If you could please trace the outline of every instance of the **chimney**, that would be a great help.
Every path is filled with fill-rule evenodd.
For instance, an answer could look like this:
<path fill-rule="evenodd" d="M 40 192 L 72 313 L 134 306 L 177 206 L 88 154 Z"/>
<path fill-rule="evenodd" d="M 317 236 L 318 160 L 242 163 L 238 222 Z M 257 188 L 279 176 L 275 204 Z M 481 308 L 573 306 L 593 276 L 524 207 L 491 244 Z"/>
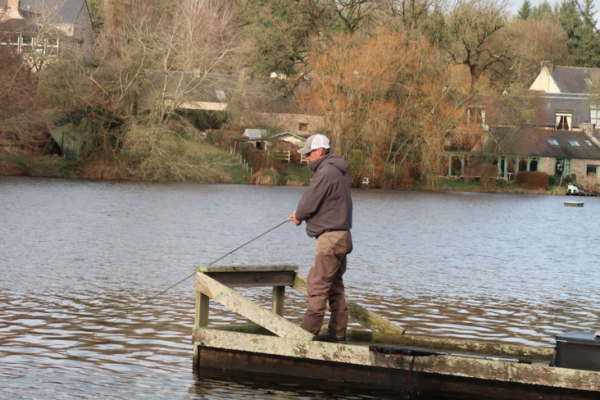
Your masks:
<path fill-rule="evenodd" d="M 549 61 L 543 61 L 542 60 L 541 65 L 542 70 L 545 66 L 547 68 L 549 73 L 551 74 L 553 71 L 553 63 Z"/>
<path fill-rule="evenodd" d="M 6 13 L 6 17 L 9 19 L 21 19 L 24 18 L 20 15 L 19 10 L 20 0 L 8 0 L 7 3 Z"/>

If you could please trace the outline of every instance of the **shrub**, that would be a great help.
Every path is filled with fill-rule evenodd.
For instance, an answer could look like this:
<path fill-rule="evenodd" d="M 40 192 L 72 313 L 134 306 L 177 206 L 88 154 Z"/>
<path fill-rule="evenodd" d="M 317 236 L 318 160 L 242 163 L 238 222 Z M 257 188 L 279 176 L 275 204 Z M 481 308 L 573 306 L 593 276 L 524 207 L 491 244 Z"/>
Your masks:
<path fill-rule="evenodd" d="M 536 171 L 522 171 L 516 174 L 516 183 L 520 186 L 527 189 L 547 189 L 549 184 L 549 178 L 548 174 L 542 172 Z"/>
<path fill-rule="evenodd" d="M 562 181 L 563 184 L 568 185 L 568 184 L 576 181 L 576 174 L 573 174 L 569 175 L 564 175 Z"/>
<path fill-rule="evenodd" d="M 557 177 L 554 175 L 550 175 L 549 178 L 549 186 L 555 186 L 557 182 Z"/>
<path fill-rule="evenodd" d="M 483 189 L 487 190 L 495 186 L 498 172 L 498 166 L 491 164 L 482 164 L 478 166 L 480 180 L 480 184 Z"/>
<path fill-rule="evenodd" d="M 276 186 L 281 184 L 282 178 L 280 173 L 274 169 L 270 168 L 266 168 L 257 172 L 257 173 L 253 174 L 251 181 L 252 184 L 259 185 Z"/>
<path fill-rule="evenodd" d="M 465 169 L 464 177 L 464 181 L 465 183 L 469 183 L 470 181 L 475 179 L 475 177 L 479 176 L 480 171 L 479 169 L 479 165 L 475 164 L 476 165 L 469 165 L 465 166 L 464 171 Z"/>

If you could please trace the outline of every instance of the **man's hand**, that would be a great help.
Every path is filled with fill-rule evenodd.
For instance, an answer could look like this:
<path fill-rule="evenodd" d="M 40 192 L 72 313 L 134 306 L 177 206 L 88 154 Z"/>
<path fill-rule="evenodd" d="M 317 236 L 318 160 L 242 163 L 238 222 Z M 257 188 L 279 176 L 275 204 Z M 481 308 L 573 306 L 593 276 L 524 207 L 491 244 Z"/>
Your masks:
<path fill-rule="evenodd" d="M 292 221 L 294 222 L 296 226 L 300 226 L 302 222 L 296 219 L 295 214 L 296 216 L 296 211 L 294 211 L 290 217 L 289 216 L 288 221 Z"/>

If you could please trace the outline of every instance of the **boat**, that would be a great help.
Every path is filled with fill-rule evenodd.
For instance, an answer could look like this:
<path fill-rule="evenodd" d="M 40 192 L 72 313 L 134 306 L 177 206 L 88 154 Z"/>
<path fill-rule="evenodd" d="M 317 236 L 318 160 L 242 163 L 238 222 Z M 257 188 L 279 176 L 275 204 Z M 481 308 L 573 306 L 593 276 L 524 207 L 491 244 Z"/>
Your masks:
<path fill-rule="evenodd" d="M 579 196 L 583 196 L 594 197 L 598 196 L 598 192 L 595 190 L 590 189 L 586 189 L 580 186 L 570 183 L 569 182 L 567 189 L 567 195 Z"/>
<path fill-rule="evenodd" d="M 482 399 L 600 399 L 600 372 L 588 370 L 550 366 L 555 352 L 552 348 L 537 347 L 459 340 L 406 334 L 403 328 L 347 298 L 350 318 L 363 326 L 366 330 L 347 330 L 347 344 L 312 341 L 313 336 L 284 317 L 286 288 L 296 290 L 306 295 L 306 278 L 297 272 L 298 267 L 289 265 L 253 265 L 249 266 L 196 266 L 196 307 L 193 334 L 193 368 L 201 376 L 218 376 L 224 374 L 278 378 L 288 381 L 323 383 L 359 390 L 375 390 L 405 396 L 417 395 Z M 254 324 L 222 327 L 209 326 L 209 301 L 215 301 L 254 322 Z M 265 308 L 236 291 L 234 287 L 257 287 L 262 286 L 273 287 L 272 309 Z"/>

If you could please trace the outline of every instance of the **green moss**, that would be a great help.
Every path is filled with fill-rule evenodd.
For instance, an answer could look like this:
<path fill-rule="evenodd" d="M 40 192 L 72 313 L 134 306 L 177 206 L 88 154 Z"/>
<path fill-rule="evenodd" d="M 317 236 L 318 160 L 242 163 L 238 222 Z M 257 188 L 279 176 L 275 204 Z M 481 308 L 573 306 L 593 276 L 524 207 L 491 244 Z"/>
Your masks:
<path fill-rule="evenodd" d="M 435 189 L 438 187 L 446 187 L 450 190 L 466 190 L 481 189 L 481 186 L 476 182 L 472 182 L 466 183 L 460 180 L 456 180 L 447 178 L 439 178 L 437 182 L 430 183 L 426 183 L 424 189 Z"/>
<path fill-rule="evenodd" d="M 226 166 L 226 170 L 229 176 L 230 176 L 234 183 L 244 184 L 248 183 L 249 173 L 244 170 L 241 164 L 235 164 Z"/>
<path fill-rule="evenodd" d="M 21 155 L 4 155 L 0 157 L 0 174 L 5 175 L 22 175 L 40 177 L 77 178 L 77 163 L 64 160 L 64 159 L 53 156 L 36 157 Z"/>
<path fill-rule="evenodd" d="M 309 182 L 313 175 L 312 171 L 304 164 L 300 165 L 294 164 L 286 164 L 283 170 L 280 172 L 282 184 L 287 185 L 299 186 L 308 185 Z"/>

